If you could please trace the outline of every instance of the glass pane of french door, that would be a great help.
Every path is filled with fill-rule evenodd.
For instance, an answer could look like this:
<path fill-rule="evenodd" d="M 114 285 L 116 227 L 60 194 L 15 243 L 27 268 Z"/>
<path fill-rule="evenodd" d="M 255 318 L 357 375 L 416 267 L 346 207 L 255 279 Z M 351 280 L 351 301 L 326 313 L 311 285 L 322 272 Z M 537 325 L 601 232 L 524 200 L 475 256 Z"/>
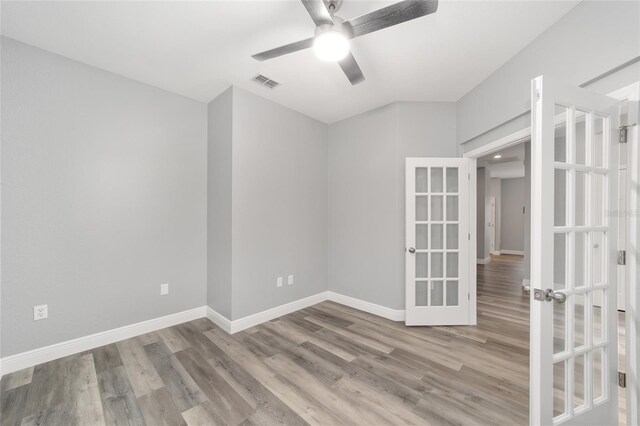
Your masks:
<path fill-rule="evenodd" d="M 458 266 L 459 258 L 458 239 L 459 223 L 458 200 L 459 196 L 458 189 L 459 167 L 417 167 L 415 174 L 415 195 L 416 215 L 415 219 L 416 247 L 416 306 L 458 306 Z"/>
<path fill-rule="evenodd" d="M 591 408 L 607 398 L 607 389 L 602 385 L 609 380 L 605 366 L 608 361 L 607 347 L 610 343 L 607 334 L 608 320 L 606 299 L 609 295 L 607 264 L 608 243 L 610 230 L 608 226 L 609 199 L 607 193 L 609 169 L 601 166 L 608 163 L 610 141 L 602 140 L 609 135 L 602 130 L 609 125 L 607 118 L 588 111 L 582 111 L 570 106 L 556 105 L 556 114 L 561 124 L 556 128 L 555 139 L 554 186 L 555 195 L 554 246 L 554 290 L 563 292 L 568 296 L 565 304 L 553 304 L 554 364 L 554 423 L 558 423 Z"/>

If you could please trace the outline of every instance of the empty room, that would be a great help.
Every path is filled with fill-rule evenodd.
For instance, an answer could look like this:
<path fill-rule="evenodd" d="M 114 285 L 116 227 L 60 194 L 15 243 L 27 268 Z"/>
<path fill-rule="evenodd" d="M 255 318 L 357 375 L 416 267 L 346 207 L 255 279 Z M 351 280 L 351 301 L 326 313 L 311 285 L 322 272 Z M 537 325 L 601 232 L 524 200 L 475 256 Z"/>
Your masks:
<path fill-rule="evenodd" d="M 0 6 L 0 425 L 188 425 L 546 425 L 640 426 L 640 0 L 601 1 L 439 0 L 1 1 Z"/>

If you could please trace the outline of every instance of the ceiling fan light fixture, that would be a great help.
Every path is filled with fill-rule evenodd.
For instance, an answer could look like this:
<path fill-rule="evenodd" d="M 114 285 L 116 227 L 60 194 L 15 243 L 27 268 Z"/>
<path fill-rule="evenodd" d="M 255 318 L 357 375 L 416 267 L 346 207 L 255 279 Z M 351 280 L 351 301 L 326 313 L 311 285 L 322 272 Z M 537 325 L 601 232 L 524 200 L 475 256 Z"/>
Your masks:
<path fill-rule="evenodd" d="M 346 57 L 350 50 L 350 43 L 348 37 L 342 32 L 338 30 L 330 30 L 321 32 L 314 38 L 313 46 L 317 57 L 323 61 L 336 62 Z"/>

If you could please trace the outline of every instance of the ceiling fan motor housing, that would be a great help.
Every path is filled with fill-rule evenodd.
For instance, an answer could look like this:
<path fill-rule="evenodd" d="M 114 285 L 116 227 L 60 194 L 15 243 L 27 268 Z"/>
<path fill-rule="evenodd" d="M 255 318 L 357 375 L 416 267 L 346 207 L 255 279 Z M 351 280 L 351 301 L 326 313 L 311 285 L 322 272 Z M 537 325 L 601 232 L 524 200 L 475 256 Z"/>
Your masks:
<path fill-rule="evenodd" d="M 325 5 L 330 14 L 332 15 L 338 11 L 339 11 L 343 3 L 343 0 L 324 0 Z"/>
<path fill-rule="evenodd" d="M 348 39 L 352 39 L 352 32 L 349 25 L 345 24 L 345 21 L 341 18 L 337 16 L 333 16 L 333 24 L 325 24 L 317 26 L 315 32 L 316 37 L 321 34 L 327 32 L 331 31 L 338 32 L 344 35 Z"/>

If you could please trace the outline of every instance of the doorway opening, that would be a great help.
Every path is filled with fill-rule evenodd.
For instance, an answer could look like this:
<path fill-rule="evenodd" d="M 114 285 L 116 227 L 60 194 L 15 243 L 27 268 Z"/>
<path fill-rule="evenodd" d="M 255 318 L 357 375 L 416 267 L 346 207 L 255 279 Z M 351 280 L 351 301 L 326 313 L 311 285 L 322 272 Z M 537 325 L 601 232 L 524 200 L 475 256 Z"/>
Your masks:
<path fill-rule="evenodd" d="M 476 265 L 478 320 L 478 327 L 489 328 L 495 327 L 495 332 L 508 337 L 511 344 L 517 344 L 522 351 L 521 356 L 514 356 L 515 366 L 521 375 L 529 376 L 529 297 L 522 288 L 529 283 L 529 266 L 526 248 L 529 242 L 528 205 L 530 194 L 530 143 L 528 138 L 523 138 L 513 145 L 490 152 L 476 159 Z M 525 401 L 525 409 L 528 416 L 528 379 L 519 398 Z"/>

